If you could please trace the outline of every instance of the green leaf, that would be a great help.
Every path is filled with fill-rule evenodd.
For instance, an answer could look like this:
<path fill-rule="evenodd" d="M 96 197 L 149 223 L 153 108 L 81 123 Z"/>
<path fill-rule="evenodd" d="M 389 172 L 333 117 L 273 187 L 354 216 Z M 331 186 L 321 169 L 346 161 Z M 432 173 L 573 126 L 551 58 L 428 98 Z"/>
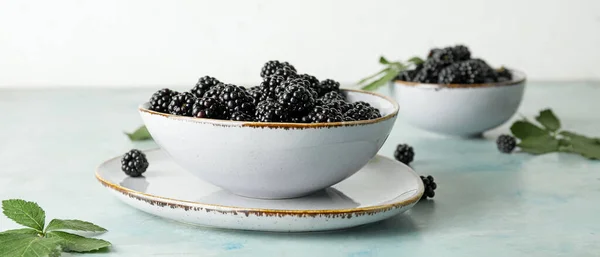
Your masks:
<path fill-rule="evenodd" d="M 382 64 L 386 65 L 392 63 L 388 61 L 385 57 L 381 56 L 379 60 L 379 63 Z"/>
<path fill-rule="evenodd" d="M 375 77 L 380 76 L 382 74 L 387 73 L 390 69 L 389 67 L 382 70 L 377 73 L 367 77 L 360 80 L 357 84 L 362 84 L 374 78 Z"/>
<path fill-rule="evenodd" d="M 24 233 L 0 233 L 0 256 L 5 257 L 41 257 L 45 256 L 54 257 L 60 256 L 60 242 L 63 241 L 59 238 L 51 238 L 41 237 L 36 234 Z"/>
<path fill-rule="evenodd" d="M 34 229 L 42 233 L 44 227 L 45 221 L 45 213 L 43 209 L 39 207 L 36 203 L 22 200 L 18 199 L 11 199 L 2 201 L 2 207 L 4 215 L 11 219 L 17 223 Z"/>
<path fill-rule="evenodd" d="M 513 123 L 510 129 L 513 135 L 518 138 L 521 139 L 525 139 L 529 137 L 535 137 L 544 135 L 548 135 L 548 132 L 541 128 L 526 120 L 520 120 L 522 121 L 517 121 Z"/>
<path fill-rule="evenodd" d="M 111 246 L 111 243 L 107 241 L 99 239 L 89 238 L 65 232 L 57 231 L 53 231 L 46 234 L 50 238 L 59 238 L 61 243 L 62 248 L 64 251 L 75 252 L 87 252 L 100 249 Z"/>
<path fill-rule="evenodd" d="M 48 225 L 46 229 L 47 232 L 51 231 L 62 230 L 87 231 L 92 232 L 106 232 L 106 229 L 89 222 L 78 220 L 69 220 L 53 219 Z"/>
<path fill-rule="evenodd" d="M 546 110 L 541 111 L 539 115 L 536 118 L 537 121 L 547 129 L 551 131 L 557 131 L 561 126 L 560 122 L 558 119 L 550 109 L 546 109 Z"/>
<path fill-rule="evenodd" d="M 593 138 L 587 137 L 583 135 L 572 132 L 567 131 L 563 131 L 558 133 L 566 138 L 563 138 L 569 142 L 570 142 L 570 147 L 565 149 L 566 151 L 579 154 L 586 158 L 593 159 L 600 159 L 600 143 L 598 138 Z"/>
<path fill-rule="evenodd" d="M 38 235 L 41 233 L 37 231 L 37 230 L 29 228 L 24 228 L 20 229 L 16 229 L 0 232 L 0 235 L 7 234 L 25 234 Z"/>
<path fill-rule="evenodd" d="M 390 69 L 384 76 L 377 80 L 361 88 L 364 90 L 368 90 L 370 91 L 375 90 L 384 85 L 388 82 L 390 81 L 397 76 L 400 71 L 401 70 L 395 69 Z"/>
<path fill-rule="evenodd" d="M 407 61 L 412 63 L 414 64 L 417 65 L 424 63 L 424 60 L 419 57 L 416 56 L 411 58 Z"/>
<path fill-rule="evenodd" d="M 152 138 L 149 132 L 146 127 L 142 125 L 136 130 L 132 133 L 129 133 L 125 132 L 125 133 L 129 138 L 132 141 L 138 141 L 151 140 Z"/>
<path fill-rule="evenodd" d="M 553 152 L 557 152 L 559 149 L 559 140 L 548 134 L 543 134 L 545 135 L 533 136 L 522 139 L 518 145 L 522 151 L 527 152 L 533 154 L 543 154 Z"/>

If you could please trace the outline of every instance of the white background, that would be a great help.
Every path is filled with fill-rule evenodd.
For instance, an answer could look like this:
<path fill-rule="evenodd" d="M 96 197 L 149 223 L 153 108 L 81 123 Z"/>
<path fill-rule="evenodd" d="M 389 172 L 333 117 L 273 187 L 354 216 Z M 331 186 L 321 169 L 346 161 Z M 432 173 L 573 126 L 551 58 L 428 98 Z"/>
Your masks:
<path fill-rule="evenodd" d="M 425 55 L 430 47 L 459 43 L 467 44 L 475 55 L 482 57 L 495 66 L 504 65 L 524 70 L 532 80 L 600 80 L 600 0 L 520 0 L 485 1 L 481 0 L 340 1 L 312 0 L 207 1 L 199 0 L 180 1 L 138 0 L 99 0 L 93 1 L 71 0 L 0 0 L 0 86 L 134 86 L 193 85 L 199 76 L 212 75 L 224 81 L 244 85 L 258 84 L 260 66 L 270 58 L 291 61 L 300 71 L 316 75 L 322 79 L 329 77 L 349 84 L 379 69 L 378 58 L 382 54 L 392 59 L 405 59 L 415 55 Z"/>

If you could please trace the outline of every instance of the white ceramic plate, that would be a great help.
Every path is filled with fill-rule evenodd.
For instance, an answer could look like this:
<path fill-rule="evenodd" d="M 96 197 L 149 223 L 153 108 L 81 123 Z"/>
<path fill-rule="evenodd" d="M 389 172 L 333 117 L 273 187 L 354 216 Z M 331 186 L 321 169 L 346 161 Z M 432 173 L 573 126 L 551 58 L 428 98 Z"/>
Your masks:
<path fill-rule="evenodd" d="M 305 197 L 280 200 L 268 200 L 248 198 L 234 195 L 199 179 L 173 162 L 161 149 L 145 151 L 150 165 L 143 177 L 134 178 L 126 176 L 120 169 L 120 156 L 109 160 L 100 165 L 96 173 L 98 181 L 125 203 L 141 210 L 161 217 L 198 225 L 234 229 L 289 232 L 334 230 L 352 227 L 382 220 L 404 212 L 412 207 L 419 199 L 423 193 L 423 185 L 418 175 L 407 166 L 399 162 L 377 155 L 361 170 L 349 178 L 329 188 Z"/>

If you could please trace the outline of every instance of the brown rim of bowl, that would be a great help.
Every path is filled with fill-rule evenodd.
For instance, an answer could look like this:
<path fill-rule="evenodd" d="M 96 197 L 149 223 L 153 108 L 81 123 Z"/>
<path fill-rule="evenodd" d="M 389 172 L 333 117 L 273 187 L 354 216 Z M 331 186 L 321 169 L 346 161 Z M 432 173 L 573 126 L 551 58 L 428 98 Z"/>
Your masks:
<path fill-rule="evenodd" d="M 467 88 L 488 87 L 492 87 L 507 86 L 516 85 L 526 81 L 526 74 L 518 70 L 506 68 L 510 71 L 516 74 L 518 74 L 517 79 L 509 81 L 492 83 L 472 84 L 448 84 L 426 83 L 414 82 L 399 80 L 394 80 L 394 82 L 402 85 L 419 87 L 427 86 L 441 88 Z"/>
<path fill-rule="evenodd" d="M 392 104 L 394 111 L 386 115 L 379 118 L 368 120 L 339 122 L 321 123 L 301 123 L 279 122 L 265 122 L 243 121 L 222 120 L 218 119 L 200 118 L 191 117 L 162 113 L 147 109 L 141 105 L 137 108 L 141 112 L 157 115 L 173 119 L 185 120 L 200 123 L 205 123 L 216 124 L 226 126 L 258 127 L 269 128 L 300 128 L 298 129 L 307 128 L 338 127 L 364 125 L 376 123 L 387 120 L 396 116 L 399 111 L 399 106 L 397 102 L 390 97 L 369 91 L 352 89 L 342 89 L 340 90 L 345 91 L 368 94 L 381 98 Z"/>
<path fill-rule="evenodd" d="M 293 215 L 316 214 L 330 215 L 341 214 L 370 213 L 375 213 L 409 205 L 417 202 L 422 196 L 424 192 L 424 187 L 422 183 L 418 183 L 417 191 L 412 197 L 399 202 L 347 209 L 332 209 L 310 210 L 297 210 L 249 208 L 214 204 L 209 204 L 185 200 L 181 200 L 149 194 L 126 188 L 120 185 L 108 181 L 100 176 L 99 171 L 101 166 L 106 163 L 122 157 L 121 155 L 109 159 L 105 161 L 96 168 L 95 178 L 103 185 L 130 197 L 134 197 L 139 200 L 157 202 L 171 206 L 185 208 L 192 208 L 199 207 L 205 210 L 227 212 L 242 212 L 250 214 L 256 214 L 261 215 L 265 214 L 278 215 Z M 410 172 L 419 180 L 419 176 L 412 168 L 399 162 L 399 165 L 403 165 L 407 167 Z M 143 152 L 157 151 L 161 148 L 146 150 Z M 378 158 L 392 159 L 381 155 L 376 155 Z M 224 208 L 230 210 L 219 210 L 219 208 Z"/>

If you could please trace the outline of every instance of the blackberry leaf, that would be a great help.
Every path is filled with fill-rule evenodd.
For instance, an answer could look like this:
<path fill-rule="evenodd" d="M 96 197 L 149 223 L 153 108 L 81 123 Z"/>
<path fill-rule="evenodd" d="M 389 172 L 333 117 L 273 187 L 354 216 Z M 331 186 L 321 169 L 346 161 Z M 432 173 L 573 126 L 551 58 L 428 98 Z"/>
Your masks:
<path fill-rule="evenodd" d="M 582 135 L 567 131 L 563 131 L 559 133 L 562 135 L 566 141 L 570 143 L 570 147 L 568 147 L 565 151 L 579 154 L 587 158 L 592 159 L 600 159 L 600 139 L 596 138 L 590 138 Z"/>
<path fill-rule="evenodd" d="M 539 136 L 548 135 L 548 132 L 532 123 L 526 120 L 520 120 L 522 121 L 517 121 L 512 125 L 510 129 L 513 135 L 518 138 L 523 140 L 530 137 L 534 137 Z"/>
<path fill-rule="evenodd" d="M 131 141 L 139 141 L 150 140 L 153 138 L 152 137 L 146 127 L 146 126 L 141 125 L 143 126 L 141 126 L 133 132 L 131 133 L 124 132 L 128 137 Z"/>
<path fill-rule="evenodd" d="M 100 249 L 111 246 L 110 242 L 100 239 L 88 238 L 81 236 L 65 232 L 59 231 L 53 231 L 46 234 L 49 239 L 56 239 L 60 240 L 60 244 L 63 251 L 72 252 L 87 252 Z"/>
<path fill-rule="evenodd" d="M 522 139 L 520 143 L 516 144 L 521 148 L 522 151 L 537 155 L 542 154 L 559 151 L 559 140 L 548 134 L 537 136 L 533 136 Z"/>
<path fill-rule="evenodd" d="M 540 113 L 535 119 L 542 125 L 547 129 L 551 131 L 556 131 L 560 129 L 561 125 L 559 120 L 550 109 L 547 109 L 540 112 Z"/>
<path fill-rule="evenodd" d="M 45 222 L 45 213 L 43 209 L 37 204 L 33 202 L 26 201 L 18 199 L 11 199 L 2 201 L 2 207 L 4 215 L 19 224 L 28 227 L 32 228 L 42 233 L 44 228 Z"/>
<path fill-rule="evenodd" d="M 54 219 L 47 225 L 46 231 L 67 230 L 81 231 L 98 232 L 106 232 L 106 229 L 89 222 L 78 220 L 68 220 Z"/>

